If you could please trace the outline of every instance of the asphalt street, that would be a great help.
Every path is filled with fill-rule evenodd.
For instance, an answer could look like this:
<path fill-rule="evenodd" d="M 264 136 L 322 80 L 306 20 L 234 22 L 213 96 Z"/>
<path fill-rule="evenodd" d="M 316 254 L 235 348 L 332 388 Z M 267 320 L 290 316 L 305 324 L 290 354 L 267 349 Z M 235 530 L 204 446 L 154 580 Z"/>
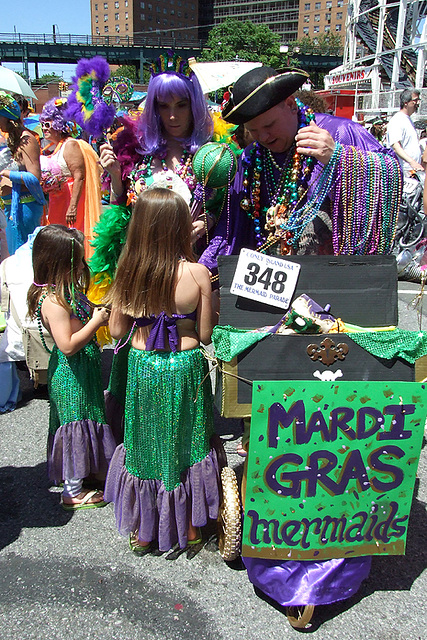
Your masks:
<path fill-rule="evenodd" d="M 283 612 L 254 591 L 239 561 L 230 566 L 221 559 L 214 538 L 215 528 L 205 530 L 205 547 L 191 561 L 184 554 L 174 561 L 151 555 L 139 558 L 130 553 L 126 540 L 116 532 L 112 506 L 69 514 L 59 508 L 59 490 L 49 485 L 46 475 L 45 452 L 48 418 L 48 403 L 45 397 L 38 397 L 24 371 L 20 371 L 24 397 L 15 412 L 0 415 L 0 637 L 4 640 L 175 640 L 194 638 L 198 640 L 277 640 L 295 637 L 298 632 L 290 627 Z M 423 448 L 409 527 L 406 556 L 374 557 L 371 574 L 354 597 L 349 600 L 316 609 L 312 628 L 306 631 L 318 640 L 426 640 L 427 546 L 427 452 Z M 400 327 L 415 330 L 420 326 L 420 321 L 410 304 L 419 290 L 418 284 L 399 283 Z M 242 472 L 242 460 L 236 453 L 236 442 L 240 434 L 240 422 L 223 420 L 216 416 L 217 429 L 224 441 L 230 465 Z M 107 376 L 111 352 L 104 353 L 104 374 Z M 422 313 L 421 327 L 425 329 L 425 317 Z"/>

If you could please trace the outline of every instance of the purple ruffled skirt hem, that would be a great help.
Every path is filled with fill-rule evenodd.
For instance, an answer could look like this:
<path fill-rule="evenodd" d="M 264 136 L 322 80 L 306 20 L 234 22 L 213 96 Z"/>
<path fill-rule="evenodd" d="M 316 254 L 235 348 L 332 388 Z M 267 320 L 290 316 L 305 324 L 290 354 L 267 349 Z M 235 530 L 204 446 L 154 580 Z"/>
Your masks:
<path fill-rule="evenodd" d="M 178 487 L 170 491 L 166 490 L 162 481 L 155 479 L 144 480 L 130 474 L 125 467 L 125 448 L 119 444 L 110 464 L 104 494 L 106 500 L 114 503 L 117 528 L 122 535 L 137 531 L 139 539 L 145 541 L 157 540 L 161 551 L 167 551 L 177 543 L 184 549 L 187 544 L 187 534 L 190 520 L 195 527 L 205 526 L 209 519 L 217 519 L 220 501 L 220 475 L 216 450 L 212 449 L 206 457 L 186 470 Z"/>
<path fill-rule="evenodd" d="M 106 474 L 109 463 L 114 453 L 116 445 L 115 439 L 109 426 L 87 419 L 68 423 L 59 427 L 54 434 L 48 434 L 47 455 L 48 479 L 57 484 L 66 479 L 77 478 L 82 479 L 92 474 Z"/>
<path fill-rule="evenodd" d="M 371 556 L 352 558 L 339 558 L 322 561 L 280 561 L 245 557 L 243 559 L 250 580 L 254 586 L 283 606 L 320 605 L 330 604 L 337 601 L 347 599 L 357 592 L 363 580 L 368 577 L 371 565 Z"/>

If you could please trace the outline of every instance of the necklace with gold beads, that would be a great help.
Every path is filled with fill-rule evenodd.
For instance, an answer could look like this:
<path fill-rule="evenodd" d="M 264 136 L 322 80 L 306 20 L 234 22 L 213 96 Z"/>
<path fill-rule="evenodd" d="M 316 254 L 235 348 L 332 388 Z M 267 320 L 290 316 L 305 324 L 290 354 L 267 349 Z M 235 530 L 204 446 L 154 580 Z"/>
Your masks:
<path fill-rule="evenodd" d="M 253 221 L 256 245 L 257 250 L 265 251 L 268 246 L 280 240 L 282 254 L 290 253 L 294 237 L 294 233 L 286 228 L 286 222 L 306 193 L 310 177 L 316 160 L 312 157 L 300 155 L 296 151 L 294 142 L 281 167 L 276 161 L 272 153 L 255 141 L 247 156 L 242 159 L 244 170 L 243 181 L 244 195 L 240 203 L 241 208 L 246 211 L 249 218 Z M 298 109 L 298 130 L 314 121 L 314 112 L 296 98 Z M 265 182 L 269 199 L 269 206 L 261 209 L 260 198 L 261 179 L 262 173 Z M 281 171 L 276 182 L 274 175 L 274 169 Z M 261 230 L 263 222 L 266 233 Z"/>

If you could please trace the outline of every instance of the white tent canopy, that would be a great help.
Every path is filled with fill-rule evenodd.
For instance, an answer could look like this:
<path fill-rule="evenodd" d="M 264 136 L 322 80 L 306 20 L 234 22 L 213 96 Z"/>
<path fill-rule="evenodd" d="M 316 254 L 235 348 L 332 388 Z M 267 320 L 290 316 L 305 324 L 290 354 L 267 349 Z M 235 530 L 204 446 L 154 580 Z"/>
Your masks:
<path fill-rule="evenodd" d="M 242 75 L 254 68 L 262 66 L 260 62 L 227 61 L 223 62 L 196 62 L 195 58 L 190 58 L 188 62 L 191 68 L 196 75 L 200 83 L 204 93 L 209 93 L 230 85 L 237 81 Z"/>

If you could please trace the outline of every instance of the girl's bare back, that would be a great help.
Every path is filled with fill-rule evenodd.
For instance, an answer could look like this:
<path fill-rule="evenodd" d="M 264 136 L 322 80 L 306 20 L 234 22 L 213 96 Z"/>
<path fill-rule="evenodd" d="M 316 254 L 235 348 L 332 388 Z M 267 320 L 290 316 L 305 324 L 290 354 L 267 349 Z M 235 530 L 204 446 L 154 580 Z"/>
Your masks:
<path fill-rule="evenodd" d="M 209 344 L 213 326 L 212 320 L 211 297 L 209 272 L 203 265 L 183 261 L 179 262 L 175 295 L 175 307 L 172 312 L 184 316 L 197 310 L 197 318 L 196 322 L 190 319 L 176 319 L 179 339 L 178 351 L 188 350 L 195 348 L 202 342 Z M 145 349 L 146 342 L 150 331 L 150 326 L 137 329 L 132 340 L 132 346 L 138 349 Z"/>

